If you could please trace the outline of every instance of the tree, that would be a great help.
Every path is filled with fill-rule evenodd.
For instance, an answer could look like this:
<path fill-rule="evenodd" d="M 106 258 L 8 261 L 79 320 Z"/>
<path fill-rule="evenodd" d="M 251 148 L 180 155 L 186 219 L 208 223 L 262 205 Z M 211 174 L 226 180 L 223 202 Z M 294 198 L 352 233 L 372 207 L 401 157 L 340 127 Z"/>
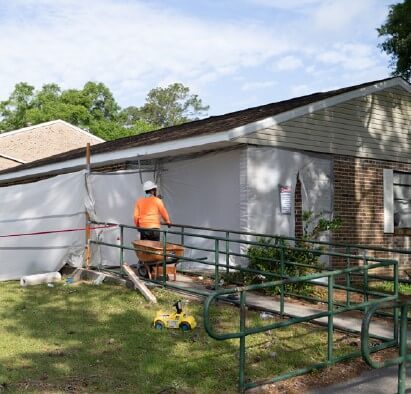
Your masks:
<path fill-rule="evenodd" d="M 62 101 L 61 98 L 62 93 L 60 87 L 56 84 L 45 84 L 41 90 L 35 93 L 31 107 L 26 112 L 26 120 L 28 124 L 36 124 L 52 120 L 59 119 L 68 120 L 69 116 L 68 113 L 68 109 Z"/>
<path fill-rule="evenodd" d="M 141 107 L 128 107 L 123 110 L 119 106 L 109 88 L 102 83 L 92 82 L 87 82 L 82 89 L 72 89 L 62 90 L 58 85 L 53 83 L 44 85 L 40 90 L 36 91 L 34 87 L 23 82 L 16 85 L 8 100 L 0 102 L 0 132 L 9 131 L 23 127 L 57 119 L 61 119 L 87 130 L 96 135 L 106 140 L 110 140 L 151 131 L 157 128 L 179 124 L 187 121 L 209 107 L 203 105 L 198 96 L 189 94 L 189 88 L 177 83 L 165 88 L 154 89 L 149 92 L 146 103 Z"/>
<path fill-rule="evenodd" d="M 205 115 L 205 111 L 209 110 L 209 105 L 204 105 L 198 95 L 190 94 L 189 88 L 180 83 L 174 83 L 164 88 L 159 87 L 150 90 L 146 98 L 146 102 L 141 108 L 129 107 L 129 114 L 136 119 L 140 119 L 145 121 L 150 124 L 160 127 L 167 127 L 187 122 L 191 120 L 197 120 L 200 115 Z"/>
<path fill-rule="evenodd" d="M 27 115 L 27 111 L 32 108 L 34 97 L 34 87 L 24 82 L 22 82 L 15 85 L 15 87 L 8 100 L 0 102 L 0 116 L 3 120 L 0 124 L 0 131 L 6 131 L 26 126 L 28 122 Z"/>
<path fill-rule="evenodd" d="M 389 14 L 385 23 L 381 27 L 377 29 L 379 36 L 386 37 L 386 39 L 383 43 L 379 45 L 381 49 L 391 56 L 391 67 L 394 67 L 393 75 L 401 76 L 408 80 L 411 80 L 411 0 L 405 0 L 405 1 L 390 6 Z"/>
<path fill-rule="evenodd" d="M 111 92 L 103 83 L 87 82 L 84 87 L 81 93 L 84 98 L 84 106 L 89 109 L 92 118 L 98 120 L 103 120 L 116 121 L 119 115 L 120 107 L 115 100 Z"/>

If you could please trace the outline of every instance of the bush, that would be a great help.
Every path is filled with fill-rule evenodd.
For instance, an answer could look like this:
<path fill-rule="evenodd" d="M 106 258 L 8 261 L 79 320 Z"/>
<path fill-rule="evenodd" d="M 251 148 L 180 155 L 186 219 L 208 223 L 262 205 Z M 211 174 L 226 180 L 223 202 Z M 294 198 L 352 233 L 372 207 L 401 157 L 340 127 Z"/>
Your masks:
<path fill-rule="evenodd" d="M 319 259 L 323 251 L 323 247 L 318 247 L 306 241 L 317 238 L 323 231 L 336 231 L 341 225 L 341 220 L 337 218 L 330 220 L 321 217 L 321 215 L 315 215 L 311 212 L 303 212 L 304 236 L 293 243 L 280 238 L 275 240 L 271 239 L 263 239 L 258 240 L 258 245 L 254 245 L 249 248 L 247 254 L 249 261 L 249 268 L 267 273 L 268 275 L 244 272 L 242 275 L 244 284 L 261 283 L 274 280 L 281 278 L 281 256 L 283 253 L 284 267 L 283 277 L 298 277 L 322 270 L 323 266 Z M 286 285 L 287 292 L 293 292 L 306 295 L 313 293 L 313 286 L 302 282 Z M 279 288 L 268 290 L 272 293 L 279 293 Z"/>

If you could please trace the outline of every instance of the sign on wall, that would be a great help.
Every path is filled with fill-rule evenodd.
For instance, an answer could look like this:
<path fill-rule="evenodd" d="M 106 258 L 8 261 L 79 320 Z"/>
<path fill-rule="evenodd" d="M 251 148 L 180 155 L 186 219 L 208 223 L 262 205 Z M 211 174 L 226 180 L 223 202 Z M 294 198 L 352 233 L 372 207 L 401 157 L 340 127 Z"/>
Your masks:
<path fill-rule="evenodd" d="M 279 187 L 280 195 L 280 206 L 281 214 L 291 214 L 291 200 L 292 190 L 291 186 L 284 186 L 280 185 Z"/>

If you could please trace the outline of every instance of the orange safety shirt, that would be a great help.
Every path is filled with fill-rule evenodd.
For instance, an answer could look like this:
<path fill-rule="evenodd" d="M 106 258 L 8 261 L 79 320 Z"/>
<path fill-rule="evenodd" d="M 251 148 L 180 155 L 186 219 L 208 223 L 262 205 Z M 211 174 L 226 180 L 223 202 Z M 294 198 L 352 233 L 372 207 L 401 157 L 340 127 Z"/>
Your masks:
<path fill-rule="evenodd" d="M 149 228 L 160 228 L 160 216 L 166 224 L 171 224 L 168 213 L 161 199 L 154 196 L 149 197 L 143 197 L 137 200 L 135 204 L 134 211 L 134 222 L 136 227 Z"/>

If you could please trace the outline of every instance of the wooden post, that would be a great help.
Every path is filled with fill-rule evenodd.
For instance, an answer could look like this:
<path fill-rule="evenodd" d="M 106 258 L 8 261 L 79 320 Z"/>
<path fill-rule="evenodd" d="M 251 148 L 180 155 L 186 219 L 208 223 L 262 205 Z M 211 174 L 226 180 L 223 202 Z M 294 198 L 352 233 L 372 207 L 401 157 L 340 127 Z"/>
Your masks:
<path fill-rule="evenodd" d="M 86 269 L 89 269 L 90 265 L 91 254 L 90 243 L 91 234 L 90 225 L 89 220 L 90 222 L 90 216 L 88 212 L 86 212 L 86 225 L 85 238 L 86 244 L 85 255 Z M 90 174 L 91 166 L 91 162 L 90 143 L 87 143 L 86 148 L 86 177 Z"/>

